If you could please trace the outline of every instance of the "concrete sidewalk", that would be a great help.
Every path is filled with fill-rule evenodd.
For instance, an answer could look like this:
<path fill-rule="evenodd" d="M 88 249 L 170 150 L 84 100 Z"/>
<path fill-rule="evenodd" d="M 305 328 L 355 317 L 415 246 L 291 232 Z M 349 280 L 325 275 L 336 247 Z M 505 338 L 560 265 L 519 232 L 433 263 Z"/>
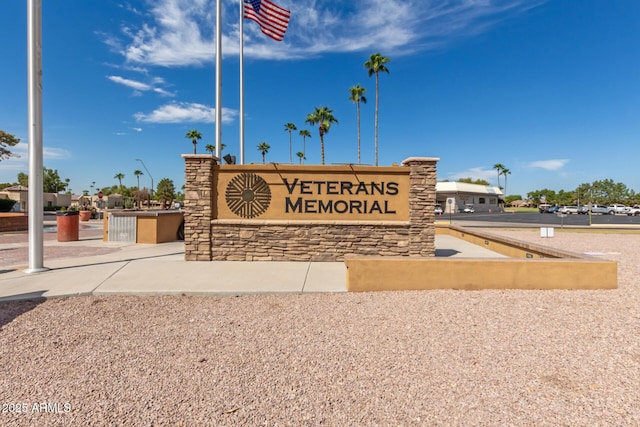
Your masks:
<path fill-rule="evenodd" d="M 19 265 L 0 267 L 0 301 L 85 295 L 108 295 L 115 294 L 148 295 L 230 295 L 253 293 L 291 293 L 346 292 L 346 265 L 341 262 L 250 262 L 229 261 L 189 262 L 184 260 L 184 241 L 159 244 L 106 243 L 96 237 L 91 239 L 62 243 L 55 241 L 44 242 L 47 247 L 63 248 L 68 252 L 90 254 L 63 258 L 46 259 L 44 264 L 49 270 L 38 273 L 24 273 L 29 259 L 22 259 Z M 450 236 L 436 236 L 436 256 L 451 257 L 503 257 L 496 253 Z M 27 243 L 3 243 L 0 238 L 0 246 L 6 248 Z"/>

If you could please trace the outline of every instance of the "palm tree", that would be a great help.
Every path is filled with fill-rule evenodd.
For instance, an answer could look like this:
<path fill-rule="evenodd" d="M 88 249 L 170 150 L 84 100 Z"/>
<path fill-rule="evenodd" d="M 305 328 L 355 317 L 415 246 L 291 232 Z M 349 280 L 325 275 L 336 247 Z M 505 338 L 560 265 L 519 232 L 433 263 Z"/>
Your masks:
<path fill-rule="evenodd" d="M 504 193 L 505 197 L 507 194 L 507 175 L 511 174 L 510 170 L 506 168 L 503 168 L 502 170 L 502 174 L 504 177 L 504 183 L 505 181 L 504 190 L 505 190 Z"/>
<path fill-rule="evenodd" d="M 375 74 L 376 78 L 376 90 L 375 113 L 375 124 L 374 122 L 375 130 L 374 140 L 375 160 L 375 165 L 378 166 L 378 121 L 379 99 L 379 72 L 384 72 L 389 73 L 389 71 L 385 64 L 391 61 L 389 58 L 381 55 L 380 53 L 375 53 L 370 56 L 369 60 L 364 63 L 364 67 L 368 69 L 368 76 L 370 77 Z"/>
<path fill-rule="evenodd" d="M 310 139 L 311 135 L 311 134 L 308 130 L 304 129 L 299 131 L 299 135 L 303 137 L 303 149 L 302 153 L 306 156 L 306 138 L 309 137 Z M 306 158 L 305 156 L 303 160 L 307 159 Z"/>
<path fill-rule="evenodd" d="M 122 173 L 117 173 L 114 177 L 114 179 L 118 179 L 119 183 L 120 191 L 122 195 L 122 179 L 126 176 Z"/>
<path fill-rule="evenodd" d="M 360 103 L 366 103 L 367 101 L 366 97 L 364 97 L 364 93 L 366 93 L 366 88 L 362 87 L 358 84 L 357 84 L 349 89 L 350 95 L 349 99 L 356 104 L 357 110 L 357 147 L 358 151 L 357 156 L 357 161 L 359 165 L 361 162 L 361 155 L 360 132 Z"/>
<path fill-rule="evenodd" d="M 295 124 L 291 123 L 286 123 L 284 126 L 284 130 L 288 132 L 290 136 L 290 163 L 293 163 L 292 156 L 292 131 L 298 130 Z"/>
<path fill-rule="evenodd" d="M 140 206 L 140 189 L 139 178 L 142 174 L 143 176 L 143 172 L 139 170 L 136 170 L 133 172 L 137 179 L 137 201 L 138 209 Z"/>
<path fill-rule="evenodd" d="M 262 163 L 265 164 L 265 156 L 270 148 L 270 145 L 263 141 L 257 147 L 257 149 L 261 152 L 262 158 Z"/>
<path fill-rule="evenodd" d="M 502 188 L 500 186 L 500 177 L 502 173 L 502 171 L 505 167 L 503 164 L 499 163 L 493 165 L 493 170 L 494 168 L 497 172 L 498 180 L 498 188 Z"/>
<path fill-rule="evenodd" d="M 305 159 L 304 153 L 302 152 L 297 152 L 296 155 L 298 156 L 300 164 L 302 164 L 304 159 Z"/>
<path fill-rule="evenodd" d="M 216 149 L 216 146 L 212 144 L 208 144 L 205 146 L 205 150 L 208 152 L 213 155 Z M 221 148 L 220 150 L 222 155 L 222 152 L 226 146 L 226 144 L 222 143 L 221 144 Z"/>
<path fill-rule="evenodd" d="M 202 137 L 201 133 L 194 129 L 186 133 L 185 138 L 189 139 L 192 141 L 194 148 L 194 154 L 196 154 L 196 151 L 197 141 L 201 139 Z"/>
<path fill-rule="evenodd" d="M 332 110 L 325 106 L 326 107 L 314 107 L 315 109 L 313 113 L 308 114 L 305 122 L 313 126 L 314 125 L 318 124 L 319 133 L 321 144 L 321 155 L 322 165 L 326 164 L 325 163 L 324 138 L 324 134 L 329 132 L 330 127 L 332 123 L 338 123 L 338 121 L 333 115 L 333 110 Z"/>

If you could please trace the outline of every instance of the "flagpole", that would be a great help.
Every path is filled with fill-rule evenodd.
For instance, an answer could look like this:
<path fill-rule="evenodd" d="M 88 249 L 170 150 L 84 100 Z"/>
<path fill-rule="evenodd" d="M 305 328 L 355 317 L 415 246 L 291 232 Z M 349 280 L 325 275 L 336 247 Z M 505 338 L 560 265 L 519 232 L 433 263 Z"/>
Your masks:
<path fill-rule="evenodd" d="M 216 0 L 216 108 L 216 116 L 215 120 L 216 124 L 216 156 L 219 158 L 221 154 L 222 134 L 222 53 L 221 25 L 222 19 L 221 6 L 222 0 Z"/>
<path fill-rule="evenodd" d="M 244 164 L 244 71 L 243 48 L 243 29 L 244 7 L 244 0 L 240 0 L 240 11 L 239 34 L 239 57 L 240 75 L 239 79 L 240 97 L 239 126 L 240 126 L 239 133 L 239 140 L 240 152 L 239 150 L 240 159 L 239 164 Z"/>
<path fill-rule="evenodd" d="M 29 239 L 28 258 L 28 268 L 25 273 L 35 273 L 47 270 L 43 264 L 43 222 L 44 218 L 43 211 L 43 179 L 42 102 L 42 0 L 29 0 L 27 5 L 28 13 L 28 128 L 29 147 L 28 152 L 29 162 L 28 196 L 28 235 Z"/>

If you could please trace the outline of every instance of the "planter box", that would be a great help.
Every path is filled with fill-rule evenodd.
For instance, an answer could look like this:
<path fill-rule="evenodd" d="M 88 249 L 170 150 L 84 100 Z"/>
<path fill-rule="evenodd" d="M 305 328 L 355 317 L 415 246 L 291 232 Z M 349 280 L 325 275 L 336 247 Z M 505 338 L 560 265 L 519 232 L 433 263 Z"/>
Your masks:
<path fill-rule="evenodd" d="M 91 211 L 79 211 L 80 221 L 89 221 L 91 217 Z"/>

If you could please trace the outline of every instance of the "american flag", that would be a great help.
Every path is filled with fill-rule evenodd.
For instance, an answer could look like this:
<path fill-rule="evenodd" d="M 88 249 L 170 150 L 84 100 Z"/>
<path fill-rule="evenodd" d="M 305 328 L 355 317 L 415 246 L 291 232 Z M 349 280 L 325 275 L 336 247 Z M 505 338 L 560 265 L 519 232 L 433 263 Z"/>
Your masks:
<path fill-rule="evenodd" d="M 244 18 L 252 20 L 258 23 L 263 33 L 268 36 L 277 41 L 282 41 L 287 29 L 291 12 L 273 3 L 269 0 L 244 0 Z"/>

